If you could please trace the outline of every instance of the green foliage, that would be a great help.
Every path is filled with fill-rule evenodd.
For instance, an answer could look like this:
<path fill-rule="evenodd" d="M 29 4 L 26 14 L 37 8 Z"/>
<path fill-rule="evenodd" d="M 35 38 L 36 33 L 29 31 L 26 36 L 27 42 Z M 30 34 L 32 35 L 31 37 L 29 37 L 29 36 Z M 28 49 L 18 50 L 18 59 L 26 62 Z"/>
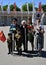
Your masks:
<path fill-rule="evenodd" d="M 16 7 L 16 10 L 19 11 L 20 11 L 20 9 L 17 5 Z"/>
<path fill-rule="evenodd" d="M 38 11 L 38 9 L 39 8 L 35 7 L 35 10 Z"/>
<path fill-rule="evenodd" d="M 0 12 L 1 10 L 1 4 L 0 6 Z"/>
<path fill-rule="evenodd" d="M 8 6 L 9 5 L 5 5 L 4 7 L 3 5 L 3 10 L 6 11 Z"/>
<path fill-rule="evenodd" d="M 27 11 L 27 3 L 23 5 L 22 8 L 23 11 Z M 32 3 L 28 3 L 29 7 L 29 11 L 32 11 L 33 8 Z M 44 5 L 43 3 L 42 8 L 45 13 L 46 11 L 46 4 Z M 7 11 L 8 5 L 4 5 L 6 6 L 3 6 L 3 10 L 6 11 Z M 10 5 L 10 11 L 13 11 L 14 6 L 12 5 Z M 20 11 L 20 9 L 17 5 L 16 7 L 16 11 Z M 36 8 L 35 6 L 36 12 L 38 10 L 37 6 Z M 0 7 L 0 12 L 2 9 L 1 8 L 1 4 Z"/>
<path fill-rule="evenodd" d="M 22 7 L 22 9 L 23 11 L 27 11 L 27 5 L 25 3 Z"/>
<path fill-rule="evenodd" d="M 10 11 L 13 11 L 14 6 L 12 5 L 10 5 Z"/>
<path fill-rule="evenodd" d="M 43 7 L 42 8 L 45 13 L 46 11 L 46 4 L 41 6 Z"/>
<path fill-rule="evenodd" d="M 27 4 L 24 4 L 22 7 L 23 12 L 24 11 L 27 11 Z M 31 5 L 33 4 L 28 3 L 29 9 L 29 11 L 32 11 L 33 6 Z"/>
<path fill-rule="evenodd" d="M 29 2 L 29 11 L 32 11 L 33 9 L 32 3 L 31 5 Z"/>
<path fill-rule="evenodd" d="M 14 7 L 13 5 L 10 5 L 10 11 L 13 11 Z M 20 11 L 20 8 L 16 6 L 16 11 Z"/>
<path fill-rule="evenodd" d="M 6 11 L 7 11 L 8 5 L 4 5 L 6 6 L 3 6 L 3 10 Z M 10 11 L 13 11 L 14 7 L 13 5 L 10 5 Z M 16 6 L 16 10 L 19 11 L 20 11 L 20 8 Z M 1 5 L 0 7 L 0 12 L 1 10 Z"/>
<path fill-rule="evenodd" d="M 27 11 L 27 4 L 24 4 L 22 7 L 23 12 L 24 11 Z M 32 11 L 33 7 L 31 3 L 28 3 L 29 9 L 29 11 Z M 46 4 L 44 5 L 43 3 L 42 8 L 45 13 L 46 11 Z M 38 10 L 37 6 L 36 8 L 35 6 L 36 12 Z"/>

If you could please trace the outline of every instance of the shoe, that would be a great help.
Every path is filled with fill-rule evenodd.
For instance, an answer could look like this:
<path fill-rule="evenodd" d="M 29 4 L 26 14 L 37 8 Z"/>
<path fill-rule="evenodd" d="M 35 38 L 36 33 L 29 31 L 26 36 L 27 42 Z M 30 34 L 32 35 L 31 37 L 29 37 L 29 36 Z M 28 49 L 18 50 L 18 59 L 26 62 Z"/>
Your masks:
<path fill-rule="evenodd" d="M 9 52 L 8 54 L 10 54 Z"/>
<path fill-rule="evenodd" d="M 27 50 L 23 50 L 23 52 L 27 52 Z"/>
<path fill-rule="evenodd" d="M 19 55 L 19 53 L 16 54 Z"/>
<path fill-rule="evenodd" d="M 32 53 L 34 53 L 34 50 L 32 50 Z"/>
<path fill-rule="evenodd" d="M 13 52 L 11 52 L 11 55 L 13 55 Z"/>
<path fill-rule="evenodd" d="M 39 51 L 38 54 L 39 58 L 41 55 L 41 53 Z"/>
<path fill-rule="evenodd" d="M 19 56 L 23 55 L 21 54 L 23 53 L 19 52 Z"/>
<path fill-rule="evenodd" d="M 15 50 L 14 49 L 14 51 L 15 51 Z"/>

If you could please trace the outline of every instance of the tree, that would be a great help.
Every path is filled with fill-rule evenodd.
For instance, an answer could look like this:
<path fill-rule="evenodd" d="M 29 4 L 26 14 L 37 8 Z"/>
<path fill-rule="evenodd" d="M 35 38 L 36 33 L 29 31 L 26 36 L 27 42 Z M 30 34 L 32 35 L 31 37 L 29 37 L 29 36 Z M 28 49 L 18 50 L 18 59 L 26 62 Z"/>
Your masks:
<path fill-rule="evenodd" d="M 28 6 L 29 4 L 29 11 L 32 11 L 33 9 L 33 5 L 29 3 Z"/>
<path fill-rule="evenodd" d="M 13 11 L 14 7 L 13 5 L 10 5 L 10 11 Z M 16 11 L 20 11 L 20 8 L 16 6 Z"/>
<path fill-rule="evenodd" d="M 1 10 L 1 4 L 0 6 L 0 12 Z"/>
<path fill-rule="evenodd" d="M 35 7 L 35 10 L 38 11 L 38 9 L 39 8 Z"/>
<path fill-rule="evenodd" d="M 22 9 L 23 11 L 27 11 L 27 5 L 25 3 L 22 7 Z"/>
<path fill-rule="evenodd" d="M 46 11 L 46 4 L 41 6 L 43 7 L 42 8 L 45 13 Z"/>
<path fill-rule="evenodd" d="M 3 6 L 3 10 L 6 11 L 7 11 L 8 5 L 4 5 L 6 6 Z M 14 6 L 12 5 L 10 5 L 10 11 L 13 11 Z M 20 11 L 20 8 L 16 6 L 16 11 Z M 1 4 L 0 6 L 0 12 L 1 10 Z"/>
<path fill-rule="evenodd" d="M 23 12 L 24 11 L 27 11 L 27 4 L 24 4 L 22 7 Z M 32 11 L 33 8 L 32 4 L 28 3 L 29 9 L 29 11 Z"/>
<path fill-rule="evenodd" d="M 20 11 L 20 9 L 17 5 L 16 7 L 16 10 L 19 11 Z"/>
<path fill-rule="evenodd" d="M 7 11 L 7 9 L 8 5 L 4 5 L 6 6 L 3 6 L 3 10 L 6 11 Z"/>
<path fill-rule="evenodd" d="M 14 9 L 13 5 L 10 5 L 10 11 L 13 11 L 13 7 Z"/>

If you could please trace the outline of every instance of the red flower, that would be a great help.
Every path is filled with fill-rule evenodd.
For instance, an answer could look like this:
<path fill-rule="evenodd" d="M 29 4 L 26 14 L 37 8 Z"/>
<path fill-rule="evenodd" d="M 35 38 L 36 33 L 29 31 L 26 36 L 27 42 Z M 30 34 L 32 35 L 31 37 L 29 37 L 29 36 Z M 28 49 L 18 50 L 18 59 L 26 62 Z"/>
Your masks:
<path fill-rule="evenodd" d="M 33 29 L 33 26 L 27 26 L 28 29 L 32 29 L 31 28 Z"/>

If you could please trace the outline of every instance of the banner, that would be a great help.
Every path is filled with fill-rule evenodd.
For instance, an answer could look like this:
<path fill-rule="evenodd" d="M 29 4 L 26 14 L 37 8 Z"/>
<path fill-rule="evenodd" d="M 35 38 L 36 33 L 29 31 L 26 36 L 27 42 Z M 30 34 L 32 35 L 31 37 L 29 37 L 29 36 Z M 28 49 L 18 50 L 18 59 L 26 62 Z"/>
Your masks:
<path fill-rule="evenodd" d="M 13 11 L 16 11 L 16 3 L 14 3 L 13 6 L 13 8 L 14 6 Z"/>
<path fill-rule="evenodd" d="M 39 4 L 38 11 L 41 12 L 42 8 L 41 2 L 39 2 Z"/>

